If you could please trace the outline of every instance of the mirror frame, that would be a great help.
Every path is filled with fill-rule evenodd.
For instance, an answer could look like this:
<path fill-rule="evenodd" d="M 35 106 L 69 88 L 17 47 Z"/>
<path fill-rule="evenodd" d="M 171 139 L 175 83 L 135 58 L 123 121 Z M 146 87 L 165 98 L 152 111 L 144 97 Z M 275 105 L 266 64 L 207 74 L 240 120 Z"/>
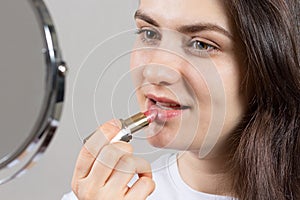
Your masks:
<path fill-rule="evenodd" d="M 65 85 L 65 81 L 67 69 L 65 62 L 62 59 L 61 52 L 59 48 L 57 37 L 51 17 L 43 0 L 27 0 L 36 16 L 36 18 L 39 24 L 44 43 L 41 50 L 45 58 L 46 72 L 45 83 L 46 81 L 45 95 L 39 116 L 33 127 L 29 136 L 16 151 L 6 156 L 0 160 L 0 172 L 6 172 L 0 176 L 0 185 L 5 183 L 22 174 L 28 170 L 32 165 L 36 163 L 38 159 L 45 151 L 54 135 L 59 123 L 64 99 Z"/>

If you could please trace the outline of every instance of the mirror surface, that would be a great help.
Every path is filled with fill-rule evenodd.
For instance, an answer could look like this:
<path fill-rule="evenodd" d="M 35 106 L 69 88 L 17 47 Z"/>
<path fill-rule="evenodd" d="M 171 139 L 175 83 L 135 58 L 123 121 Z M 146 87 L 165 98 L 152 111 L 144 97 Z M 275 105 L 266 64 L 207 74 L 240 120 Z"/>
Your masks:
<path fill-rule="evenodd" d="M 0 22 L 1 26 L 0 49 L 0 96 L 1 100 L 0 107 L 0 125 L 1 129 L 0 150 L 0 160 L 4 159 L 9 154 L 16 151 L 21 144 L 27 139 L 32 130 L 34 125 L 38 118 L 42 105 L 45 94 L 46 62 L 42 52 L 43 46 L 43 40 L 39 26 L 34 13 L 31 7 L 27 1 L 11 0 L 1 0 L 0 13 Z"/>
<path fill-rule="evenodd" d="M 52 138 L 58 125 L 64 98 L 64 90 L 65 76 L 67 68 L 61 58 L 54 27 L 51 18 L 45 5 L 42 0 L 1 0 L 0 5 L 0 96 L 1 100 L 0 107 L 0 185 L 27 171 L 35 163 L 42 153 L 44 153 Z"/>

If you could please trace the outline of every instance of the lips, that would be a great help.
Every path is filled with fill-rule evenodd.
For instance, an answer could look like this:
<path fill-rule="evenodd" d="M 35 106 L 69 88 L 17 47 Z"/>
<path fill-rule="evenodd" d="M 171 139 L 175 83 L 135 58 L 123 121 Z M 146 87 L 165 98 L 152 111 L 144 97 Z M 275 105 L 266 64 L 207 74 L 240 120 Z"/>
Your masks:
<path fill-rule="evenodd" d="M 178 110 L 182 110 L 187 109 L 190 107 L 188 106 L 182 105 L 179 103 L 175 101 L 168 98 L 162 97 L 158 97 L 149 94 L 149 95 L 146 96 L 150 101 L 162 109 L 169 110 L 173 109 Z"/>
<path fill-rule="evenodd" d="M 190 108 L 189 106 L 182 105 L 179 103 L 169 98 L 162 97 L 158 97 L 154 95 L 150 94 L 145 96 L 148 100 L 148 104 L 147 106 L 148 110 L 153 110 L 153 109 L 157 110 L 158 114 L 156 118 L 156 121 L 161 121 L 165 122 L 181 115 L 183 111 Z"/>

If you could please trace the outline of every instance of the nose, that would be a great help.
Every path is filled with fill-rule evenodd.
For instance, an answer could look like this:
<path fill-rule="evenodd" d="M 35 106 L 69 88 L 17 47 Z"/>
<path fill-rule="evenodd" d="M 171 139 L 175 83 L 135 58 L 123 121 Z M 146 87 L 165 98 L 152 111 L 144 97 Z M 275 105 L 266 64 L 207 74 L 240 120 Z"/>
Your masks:
<path fill-rule="evenodd" d="M 146 65 L 143 71 L 143 75 L 146 80 L 150 83 L 158 85 L 170 85 L 174 84 L 179 81 L 181 76 L 180 73 L 173 68 L 172 67 L 160 64 L 151 63 L 151 64 Z"/>

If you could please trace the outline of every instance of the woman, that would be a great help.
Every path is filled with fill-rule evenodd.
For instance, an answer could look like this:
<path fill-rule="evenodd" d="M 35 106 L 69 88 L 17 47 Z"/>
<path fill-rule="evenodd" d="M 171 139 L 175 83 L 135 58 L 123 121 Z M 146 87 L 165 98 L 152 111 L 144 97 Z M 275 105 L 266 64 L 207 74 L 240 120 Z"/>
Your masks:
<path fill-rule="evenodd" d="M 300 44 L 299 21 L 300 6 L 298 0 L 239 0 L 164 0 L 160 1 L 142 0 L 135 16 L 138 32 L 137 46 L 142 45 L 151 48 L 132 52 L 131 67 L 136 80 L 138 101 L 142 110 L 150 109 L 154 106 L 161 113 L 169 112 L 171 117 L 156 120 L 147 130 L 148 140 L 153 146 L 181 150 L 177 155 L 165 155 L 152 165 L 152 170 L 164 166 L 164 169 L 151 171 L 150 165 L 146 161 L 132 155 L 132 148 L 129 143 L 119 142 L 110 144 L 109 140 L 121 129 L 117 121 L 111 121 L 101 126 L 86 143 L 80 152 L 73 176 L 72 187 L 74 192 L 64 199 L 184 199 L 228 199 L 235 198 L 244 200 L 289 199 L 300 199 L 300 138 L 299 134 L 300 118 L 300 83 L 299 48 Z M 205 86 L 205 80 L 199 66 L 195 68 L 190 60 L 159 47 L 172 36 L 172 44 L 182 43 L 183 52 L 194 61 L 205 62 L 208 58 L 213 64 L 222 82 L 224 95 L 210 96 L 209 85 Z M 211 121 L 213 110 L 218 110 L 226 107 L 222 129 L 217 135 L 218 139 L 216 143 L 205 140 L 205 136 L 210 133 Z M 207 155 L 200 155 L 201 149 L 212 147 Z M 130 183 L 135 173 L 140 176 Z"/>

